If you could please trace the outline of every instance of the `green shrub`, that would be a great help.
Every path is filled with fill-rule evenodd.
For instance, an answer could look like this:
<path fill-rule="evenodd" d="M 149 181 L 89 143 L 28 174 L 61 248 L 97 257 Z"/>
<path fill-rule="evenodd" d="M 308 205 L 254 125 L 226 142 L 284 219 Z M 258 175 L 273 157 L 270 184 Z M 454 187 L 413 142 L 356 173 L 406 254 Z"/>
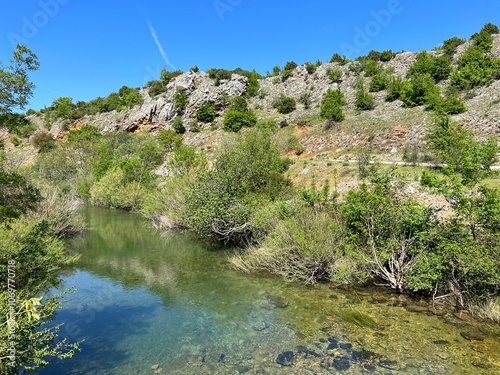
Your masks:
<path fill-rule="evenodd" d="M 160 143 L 165 149 L 168 152 L 172 151 L 172 149 L 176 146 L 181 144 L 182 142 L 182 135 L 177 133 L 173 130 L 167 129 L 160 129 L 157 134 L 157 138 Z"/>
<path fill-rule="evenodd" d="M 290 61 L 286 63 L 283 69 L 283 71 L 292 70 L 294 70 L 298 66 L 294 61 Z"/>
<path fill-rule="evenodd" d="M 337 69 L 333 70 L 328 70 L 328 77 L 332 83 L 341 83 L 342 81 L 343 72 L 341 70 Z"/>
<path fill-rule="evenodd" d="M 404 84 L 404 82 L 401 77 L 397 76 L 393 76 L 389 78 L 387 85 L 387 95 L 385 99 L 386 101 L 391 102 L 400 99 L 403 90 Z"/>
<path fill-rule="evenodd" d="M 380 61 L 385 62 L 387 62 L 391 60 L 395 55 L 396 54 L 391 51 L 393 50 L 384 50 L 380 55 Z"/>
<path fill-rule="evenodd" d="M 210 123 L 215 120 L 216 116 L 215 106 L 213 102 L 208 102 L 203 104 L 197 109 L 196 116 L 197 116 L 197 120 L 203 123 Z"/>
<path fill-rule="evenodd" d="M 361 89 L 358 90 L 356 95 L 355 106 L 357 110 L 362 111 L 367 110 L 371 110 L 375 108 L 375 100 L 373 96 L 365 91 L 362 87 Z"/>
<path fill-rule="evenodd" d="M 317 68 L 317 65 L 310 62 L 306 62 L 304 65 L 306 70 L 308 73 L 309 74 L 314 74 Z"/>
<path fill-rule="evenodd" d="M 350 60 L 345 56 L 346 55 L 342 56 L 337 53 L 334 53 L 331 58 L 330 61 L 330 63 L 337 63 L 341 65 L 346 65 Z"/>
<path fill-rule="evenodd" d="M 199 235 L 212 238 L 222 242 L 243 245 L 251 242 L 253 235 L 249 220 L 254 207 L 259 207 L 262 203 L 277 198 L 289 184 L 284 175 L 288 165 L 287 161 L 281 158 L 279 151 L 271 143 L 269 132 L 255 131 L 250 131 L 246 136 L 231 144 L 226 145 L 217 155 L 213 168 L 199 175 L 188 194 L 186 201 L 185 223 L 190 229 Z"/>
<path fill-rule="evenodd" d="M 373 60 L 369 60 L 364 64 L 364 68 L 365 74 L 366 76 L 371 77 L 377 74 L 381 74 L 383 72 L 383 68 L 377 61 Z"/>
<path fill-rule="evenodd" d="M 436 83 L 442 80 L 447 79 L 451 72 L 452 72 L 452 68 L 450 60 L 447 56 L 441 56 L 437 57 L 430 54 L 425 50 L 417 55 L 417 58 L 415 62 L 410 68 L 407 75 L 410 79 L 416 77 L 420 75 L 429 74 L 433 78 Z"/>
<path fill-rule="evenodd" d="M 387 87 L 387 83 L 388 79 L 386 75 L 384 74 L 377 74 L 372 76 L 369 86 L 369 91 L 372 92 L 378 92 L 386 89 Z"/>
<path fill-rule="evenodd" d="M 413 107 L 431 103 L 436 97 L 440 96 L 439 89 L 435 84 L 430 74 L 424 74 L 415 76 L 411 81 L 406 81 L 403 85 L 401 95 L 401 99 L 406 107 Z"/>
<path fill-rule="evenodd" d="M 175 94 L 174 99 L 174 107 L 177 114 L 179 115 L 183 114 L 184 111 L 189 101 L 188 96 L 187 98 L 186 90 L 181 88 L 178 88 Z"/>
<path fill-rule="evenodd" d="M 273 105 L 274 108 L 277 109 L 279 113 L 286 114 L 293 112 L 296 108 L 296 102 L 294 98 L 288 97 L 282 95 L 278 98 L 274 100 Z"/>
<path fill-rule="evenodd" d="M 304 105 L 305 110 L 306 109 L 309 109 L 311 105 L 312 102 L 311 97 L 311 92 L 309 91 L 304 91 L 301 95 L 299 99 L 299 102 Z"/>
<path fill-rule="evenodd" d="M 22 114 L 14 113 L 7 114 L 0 114 L 0 122 L 1 126 L 6 128 L 10 133 L 17 135 L 24 138 L 28 137 L 34 133 L 37 129 L 36 125 L 30 122 L 28 118 Z"/>
<path fill-rule="evenodd" d="M 248 109 L 247 103 L 245 99 L 241 97 L 235 97 L 231 106 L 227 110 L 223 120 L 223 126 L 224 130 L 229 131 L 238 132 L 241 128 L 246 127 L 253 127 L 257 122 L 257 118 L 255 114 L 252 110 Z"/>
<path fill-rule="evenodd" d="M 443 42 L 443 48 L 445 55 L 449 57 L 453 57 L 456 52 L 457 47 L 461 45 L 466 42 L 466 40 L 462 38 L 458 37 L 453 37 L 448 39 Z"/>
<path fill-rule="evenodd" d="M 254 69 L 249 76 L 248 79 L 248 84 L 246 92 L 247 97 L 254 97 L 258 95 L 259 93 L 259 78 L 261 78 L 260 74 L 258 74 Z"/>
<path fill-rule="evenodd" d="M 451 77 L 451 87 L 461 91 L 466 90 L 481 86 L 486 86 L 490 84 L 497 73 L 495 67 L 495 62 L 490 56 L 485 55 L 478 47 L 474 46 L 466 50 L 457 63 L 457 69 Z"/>
<path fill-rule="evenodd" d="M 47 152 L 55 147 L 55 141 L 52 135 L 49 133 L 45 131 L 39 131 L 33 135 L 31 142 L 35 148 L 37 148 L 40 152 L 44 153 Z"/>
<path fill-rule="evenodd" d="M 284 70 L 282 74 L 282 75 L 281 79 L 283 83 L 285 81 L 289 78 L 293 76 L 293 70 Z"/>
<path fill-rule="evenodd" d="M 172 122 L 172 127 L 174 131 L 178 134 L 183 134 L 186 132 L 186 128 L 184 127 L 183 122 L 182 116 L 176 116 Z"/>
<path fill-rule="evenodd" d="M 95 126 L 86 124 L 77 130 L 73 130 L 68 133 L 67 138 L 68 142 L 74 145 L 82 145 L 82 144 L 95 141 L 101 138 L 102 136 Z"/>
<path fill-rule="evenodd" d="M 343 121 L 345 117 L 342 110 L 342 106 L 346 104 L 343 93 L 339 90 L 335 90 L 328 89 L 323 98 L 321 105 L 321 109 L 320 113 L 321 117 L 325 119 L 334 121 L 339 122 Z"/>

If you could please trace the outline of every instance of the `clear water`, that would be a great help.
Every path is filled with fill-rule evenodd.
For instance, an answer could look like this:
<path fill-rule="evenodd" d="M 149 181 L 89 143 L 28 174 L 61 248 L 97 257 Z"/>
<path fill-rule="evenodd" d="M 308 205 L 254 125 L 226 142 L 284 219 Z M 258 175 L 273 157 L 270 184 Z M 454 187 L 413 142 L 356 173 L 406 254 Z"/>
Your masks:
<path fill-rule="evenodd" d="M 83 254 L 79 266 L 63 275 L 65 288 L 76 286 L 77 291 L 67 296 L 55 323 L 66 323 L 61 334 L 72 341 L 84 339 L 81 349 L 73 358 L 54 362 L 39 373 L 43 375 L 76 374 L 308 374 L 338 373 L 357 374 L 500 374 L 500 326 L 476 321 L 464 314 L 395 296 L 380 290 L 360 289 L 344 290 L 327 285 L 311 288 L 263 275 L 244 275 L 230 269 L 224 250 L 212 248 L 184 234 L 161 236 L 150 229 L 147 223 L 140 218 L 126 212 L 89 208 L 84 211 L 91 229 L 85 236 L 71 242 L 71 248 Z"/>

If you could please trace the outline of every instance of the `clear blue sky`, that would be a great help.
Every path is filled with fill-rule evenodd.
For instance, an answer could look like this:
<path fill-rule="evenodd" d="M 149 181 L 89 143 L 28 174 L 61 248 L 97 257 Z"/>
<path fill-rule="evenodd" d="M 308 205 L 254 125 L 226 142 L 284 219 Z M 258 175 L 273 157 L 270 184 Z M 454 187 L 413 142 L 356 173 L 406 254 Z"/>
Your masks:
<path fill-rule="evenodd" d="M 119 1 L 95 0 L 3 0 L 0 16 L 0 62 L 7 63 L 13 51 L 12 42 L 23 42 L 38 55 L 42 68 L 30 76 L 37 87 L 29 108 L 40 109 L 62 95 L 86 101 L 117 91 L 123 85 L 138 87 L 150 80 L 158 78 L 161 67 L 186 71 L 196 64 L 202 71 L 213 67 L 231 69 L 238 67 L 250 70 L 255 69 L 263 74 L 292 60 L 299 64 L 320 59 L 327 62 L 335 51 L 353 57 L 366 54 L 371 50 L 418 51 L 432 48 L 451 36 L 469 37 L 488 21 L 500 25 L 500 2 L 496 0 L 457 1 L 423 0 L 376 0 L 372 1 L 350 0 L 169 0 L 123 0 Z"/>

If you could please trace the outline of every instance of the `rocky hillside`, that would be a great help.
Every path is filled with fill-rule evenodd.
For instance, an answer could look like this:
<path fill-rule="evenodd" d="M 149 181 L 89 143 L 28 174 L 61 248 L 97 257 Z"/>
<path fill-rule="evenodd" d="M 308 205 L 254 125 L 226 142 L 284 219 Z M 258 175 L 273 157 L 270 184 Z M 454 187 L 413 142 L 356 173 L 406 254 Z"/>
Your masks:
<path fill-rule="evenodd" d="M 345 154 L 359 145 L 368 141 L 380 151 L 400 155 L 399 151 L 408 145 L 417 145 L 424 137 L 427 126 L 432 120 L 432 113 L 422 107 L 405 108 L 400 100 L 385 102 L 386 90 L 374 93 L 376 107 L 369 111 L 357 111 L 355 107 L 356 83 L 365 73 L 356 68 L 357 61 L 342 65 L 335 63 L 320 64 L 312 73 L 303 65 L 297 66 L 286 80 L 280 75 L 260 79 L 258 95 L 248 99 L 249 107 L 255 111 L 259 119 L 274 118 L 279 124 L 283 120 L 292 125 L 298 125 L 295 132 L 309 155 L 322 153 L 334 156 Z M 216 83 L 207 73 L 190 71 L 177 76 L 168 83 L 164 93 L 151 97 L 147 88 L 139 90 L 144 99 L 143 105 L 119 112 L 115 111 L 82 118 L 70 127 L 74 128 L 86 123 L 94 125 L 104 132 L 116 131 L 122 129 L 130 132 L 153 131 L 163 128 L 171 128 L 174 119 L 179 116 L 174 104 L 176 93 L 182 90 L 188 99 L 181 118 L 186 131 L 185 142 L 201 147 L 208 146 L 222 135 L 221 125 L 229 98 L 235 96 L 245 96 L 249 78 L 235 73 L 228 79 Z M 467 111 L 453 117 L 468 128 L 474 129 L 480 138 L 490 135 L 500 135 L 500 81 L 496 80 L 490 85 L 459 94 L 465 103 Z M 343 108 L 346 118 L 327 131 L 323 129 L 325 121 L 319 118 L 320 105 L 326 90 L 338 88 L 343 92 L 347 103 Z M 417 53 L 405 52 L 396 54 L 390 61 L 380 63 L 385 70 L 390 69 L 395 76 L 405 78 L 409 69 L 416 61 Z M 213 103 L 218 114 L 213 123 L 197 123 L 196 132 L 190 131 L 196 118 L 196 111 L 203 103 Z M 279 96 L 292 97 L 298 102 L 294 112 L 284 115 L 279 113 L 272 105 Z M 452 61 L 455 67 L 460 57 L 473 42 L 469 41 L 458 47 Z M 490 56 L 496 58 L 500 56 L 500 35 L 493 35 L 493 47 Z M 53 135 L 60 138 L 65 134 L 57 122 L 49 129 Z M 338 82 L 332 82 L 329 73 L 333 70 L 340 70 L 342 75 Z M 449 84 L 449 79 L 438 83 L 443 92 Z M 34 120 L 40 128 L 44 126 L 43 121 L 35 116 Z M 370 83 L 371 77 L 366 76 L 364 80 L 367 87 Z M 308 106 L 302 104 L 304 96 L 308 97 Z M 431 50 L 430 55 L 441 54 Z"/>

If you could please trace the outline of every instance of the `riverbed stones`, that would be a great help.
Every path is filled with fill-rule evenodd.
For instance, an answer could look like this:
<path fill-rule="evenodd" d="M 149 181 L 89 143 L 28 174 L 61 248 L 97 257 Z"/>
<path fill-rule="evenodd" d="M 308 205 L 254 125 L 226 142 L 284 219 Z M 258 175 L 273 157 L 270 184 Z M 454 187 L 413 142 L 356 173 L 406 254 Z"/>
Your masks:
<path fill-rule="evenodd" d="M 263 320 L 252 325 L 252 327 L 254 330 L 259 332 L 264 330 L 270 327 L 269 326 L 266 322 L 264 322 Z"/>
<path fill-rule="evenodd" d="M 269 303 L 270 304 L 276 308 L 284 308 L 288 307 L 289 304 L 288 301 L 283 298 L 279 296 L 271 295 L 267 295 L 266 298 Z"/>
<path fill-rule="evenodd" d="M 287 351 L 280 353 L 276 359 L 276 363 L 280 364 L 281 366 L 288 367 L 293 365 L 295 358 L 295 356 L 293 352 L 291 351 Z"/>
<path fill-rule="evenodd" d="M 484 336 L 481 335 L 481 334 L 473 332 L 460 332 L 460 335 L 465 339 L 471 341 L 482 341 L 484 340 Z"/>

